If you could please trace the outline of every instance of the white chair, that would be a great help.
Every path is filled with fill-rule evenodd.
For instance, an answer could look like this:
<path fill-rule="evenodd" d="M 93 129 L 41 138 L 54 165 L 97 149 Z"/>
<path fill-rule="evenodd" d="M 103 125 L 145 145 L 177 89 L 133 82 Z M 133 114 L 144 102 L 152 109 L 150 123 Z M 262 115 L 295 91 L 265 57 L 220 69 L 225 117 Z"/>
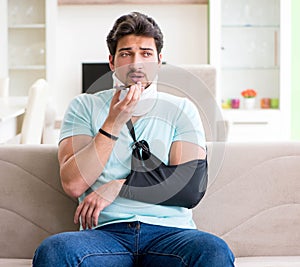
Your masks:
<path fill-rule="evenodd" d="M 41 144 L 44 127 L 45 121 L 45 116 L 48 96 L 48 92 L 49 88 L 47 81 L 43 79 L 38 79 L 29 89 L 28 101 L 23 120 L 20 139 L 20 144 Z"/>
<path fill-rule="evenodd" d="M 45 144 L 58 144 L 60 130 L 58 126 L 57 128 L 56 115 L 56 108 L 54 103 L 49 98 L 47 105 L 46 104 L 45 118 L 43 134 L 42 139 L 42 143 Z"/>
<path fill-rule="evenodd" d="M 7 97 L 9 94 L 9 77 L 0 77 L 0 97 Z"/>
<path fill-rule="evenodd" d="M 194 64 L 174 66 L 167 64 L 161 66 L 158 78 L 159 85 L 158 90 L 180 96 L 189 98 L 198 108 L 202 121 L 207 141 L 226 141 L 228 132 L 228 123 L 222 116 L 222 112 L 218 104 L 216 96 L 216 70 L 214 66 L 205 64 L 203 65 Z"/>

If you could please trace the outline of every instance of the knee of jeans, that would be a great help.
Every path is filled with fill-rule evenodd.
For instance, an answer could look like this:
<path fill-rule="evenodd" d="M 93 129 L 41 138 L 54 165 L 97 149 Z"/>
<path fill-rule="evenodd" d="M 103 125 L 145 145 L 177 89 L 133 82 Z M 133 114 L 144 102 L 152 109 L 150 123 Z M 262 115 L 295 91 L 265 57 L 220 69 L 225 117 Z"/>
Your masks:
<path fill-rule="evenodd" d="M 220 238 L 215 238 L 214 241 L 209 244 L 208 244 L 206 253 L 209 255 L 211 261 L 215 262 L 218 265 L 210 265 L 213 266 L 221 266 L 226 267 L 233 266 L 234 260 L 234 255 L 227 243 L 222 239 Z"/>
<path fill-rule="evenodd" d="M 61 236 L 61 234 L 57 234 L 49 237 L 43 240 L 42 242 L 37 248 L 34 255 L 33 260 L 33 266 L 42 266 L 41 262 L 51 262 L 51 258 L 56 259 L 56 258 L 61 256 L 62 251 L 64 251 L 64 254 L 68 254 L 68 245 L 67 239 Z M 49 266 L 51 265 L 46 265 Z"/>

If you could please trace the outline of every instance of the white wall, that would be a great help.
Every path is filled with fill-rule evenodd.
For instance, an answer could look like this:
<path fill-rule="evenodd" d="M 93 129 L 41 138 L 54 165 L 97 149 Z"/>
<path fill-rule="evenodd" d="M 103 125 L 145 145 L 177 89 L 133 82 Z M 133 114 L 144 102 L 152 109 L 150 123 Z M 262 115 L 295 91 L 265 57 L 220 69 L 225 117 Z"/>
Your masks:
<path fill-rule="evenodd" d="M 81 62 L 108 62 L 108 50 L 106 46 L 106 37 L 114 22 L 120 15 L 128 13 L 132 11 L 140 11 L 154 18 L 160 26 L 164 36 L 163 61 L 172 64 L 203 64 L 207 63 L 208 53 L 208 40 L 207 5 L 98 5 L 68 6 L 58 6 L 57 28 L 56 69 L 56 89 L 54 93 L 54 97 L 59 118 L 63 115 L 68 104 L 73 97 L 81 92 Z"/>

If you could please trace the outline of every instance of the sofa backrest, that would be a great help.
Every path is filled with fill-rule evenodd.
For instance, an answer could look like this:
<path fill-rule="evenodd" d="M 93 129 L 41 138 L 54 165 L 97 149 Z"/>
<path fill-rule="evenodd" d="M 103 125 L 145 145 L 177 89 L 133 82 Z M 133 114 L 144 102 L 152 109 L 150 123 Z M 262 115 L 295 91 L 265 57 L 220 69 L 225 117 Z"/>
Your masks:
<path fill-rule="evenodd" d="M 57 157 L 57 146 L 43 145 L 2 145 L 0 148 L 0 206 L 0 258 L 32 258 L 34 252 L 39 243 L 48 236 L 59 232 L 79 229 L 73 222 L 73 217 L 77 201 L 66 196 L 61 186 L 59 176 L 59 169 Z"/>
<path fill-rule="evenodd" d="M 216 142 L 208 144 L 209 178 L 209 186 L 206 194 L 194 211 L 194 219 L 199 229 L 219 235 L 226 240 L 237 256 L 282 255 L 300 255 L 300 143 L 296 142 L 272 143 L 229 143 Z M 44 238 L 55 233 L 78 229 L 77 225 L 73 225 L 73 216 L 77 205 L 77 201 L 67 196 L 61 187 L 57 157 L 57 147 L 53 145 L 1 145 L 0 150 L 0 254 L 0 258 L 31 258 L 36 248 Z"/>
<path fill-rule="evenodd" d="M 207 193 L 199 204 L 194 210 L 194 218 L 199 229 L 217 234 L 226 240 L 237 256 L 282 256 L 300 255 L 300 142 L 286 142 L 246 143 L 213 143 L 208 146 L 209 158 L 209 185 Z"/>

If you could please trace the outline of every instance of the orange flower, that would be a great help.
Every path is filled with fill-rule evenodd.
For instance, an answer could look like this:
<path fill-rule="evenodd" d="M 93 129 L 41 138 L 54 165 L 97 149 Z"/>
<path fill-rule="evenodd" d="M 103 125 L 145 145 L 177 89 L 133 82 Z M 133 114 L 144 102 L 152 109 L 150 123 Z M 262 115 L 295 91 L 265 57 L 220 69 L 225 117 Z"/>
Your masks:
<path fill-rule="evenodd" d="M 257 94 L 255 90 L 253 89 L 247 89 L 243 91 L 242 90 L 241 94 L 243 97 L 248 98 L 252 98 L 256 96 Z"/>

